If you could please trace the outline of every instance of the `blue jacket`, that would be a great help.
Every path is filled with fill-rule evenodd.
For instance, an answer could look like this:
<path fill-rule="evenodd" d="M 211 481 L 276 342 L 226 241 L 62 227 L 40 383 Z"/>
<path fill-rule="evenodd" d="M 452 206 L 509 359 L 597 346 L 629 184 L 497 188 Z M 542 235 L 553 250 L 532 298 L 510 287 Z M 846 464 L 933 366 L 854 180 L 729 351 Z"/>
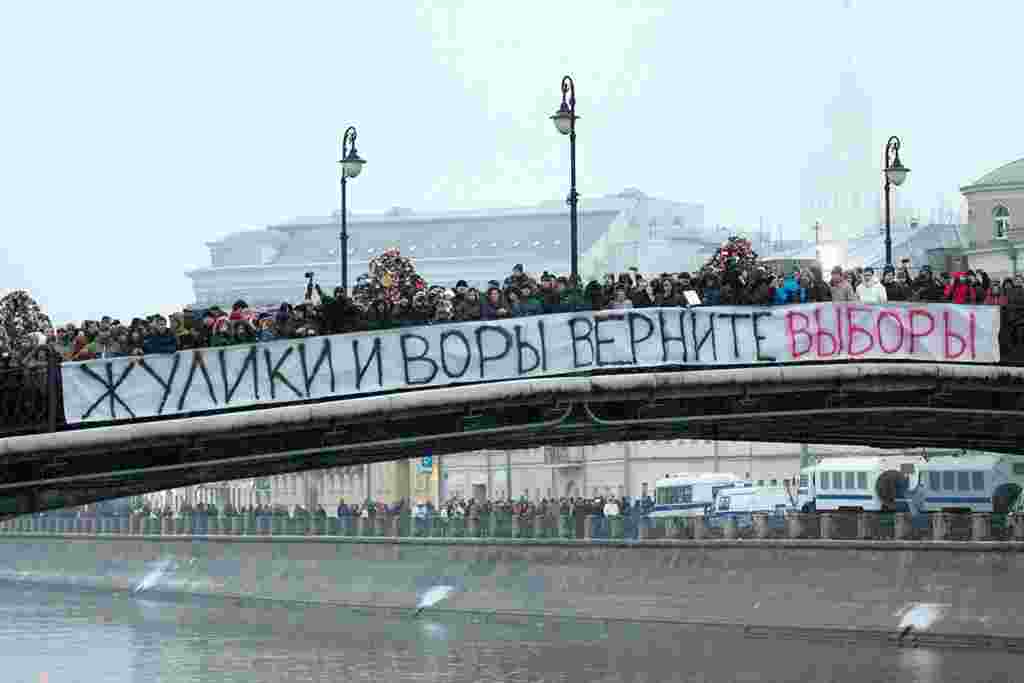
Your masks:
<path fill-rule="evenodd" d="M 177 352 L 177 339 L 173 333 L 169 332 L 161 335 L 151 335 L 146 337 L 143 341 L 143 350 L 144 354 L 168 354 Z"/>

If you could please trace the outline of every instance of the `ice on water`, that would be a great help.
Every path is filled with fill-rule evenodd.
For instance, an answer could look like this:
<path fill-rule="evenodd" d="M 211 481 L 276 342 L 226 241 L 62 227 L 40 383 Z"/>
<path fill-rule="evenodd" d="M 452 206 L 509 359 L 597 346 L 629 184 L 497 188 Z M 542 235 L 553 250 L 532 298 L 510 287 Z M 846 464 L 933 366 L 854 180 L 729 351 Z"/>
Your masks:
<path fill-rule="evenodd" d="M 947 606 L 945 605 L 930 603 L 917 603 L 906 607 L 898 628 L 900 630 L 910 627 L 917 631 L 924 630 L 928 628 L 937 620 L 941 617 Z"/>
<path fill-rule="evenodd" d="M 143 578 L 136 586 L 133 593 L 141 593 L 158 584 L 161 579 L 166 574 L 174 568 L 174 559 L 166 559 L 158 562 L 155 565 Z"/>
<path fill-rule="evenodd" d="M 447 597 L 455 590 L 455 586 L 445 585 L 438 585 L 427 590 L 420 599 L 417 608 L 431 607 Z"/>

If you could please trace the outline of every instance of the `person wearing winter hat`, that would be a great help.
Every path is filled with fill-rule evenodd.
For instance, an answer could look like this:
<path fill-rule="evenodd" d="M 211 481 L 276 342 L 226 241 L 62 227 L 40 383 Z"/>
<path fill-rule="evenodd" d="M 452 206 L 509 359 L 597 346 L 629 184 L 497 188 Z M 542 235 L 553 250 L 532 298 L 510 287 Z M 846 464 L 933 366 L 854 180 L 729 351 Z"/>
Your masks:
<path fill-rule="evenodd" d="M 452 302 L 454 307 L 458 307 L 465 300 L 468 289 L 468 284 L 466 280 L 459 280 L 454 288 L 455 294 Z"/>

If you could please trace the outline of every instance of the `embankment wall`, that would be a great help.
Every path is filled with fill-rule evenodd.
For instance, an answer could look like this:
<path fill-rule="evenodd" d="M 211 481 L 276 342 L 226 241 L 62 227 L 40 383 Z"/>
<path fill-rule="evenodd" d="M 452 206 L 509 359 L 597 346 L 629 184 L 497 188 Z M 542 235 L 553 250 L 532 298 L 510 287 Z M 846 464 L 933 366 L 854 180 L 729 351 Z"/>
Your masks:
<path fill-rule="evenodd" d="M 433 609 L 552 615 L 564 617 L 732 624 L 756 627 L 897 631 L 904 611 L 920 603 L 938 605 L 939 618 L 929 627 L 933 633 L 1024 638 L 1024 594 L 1020 589 L 1024 568 L 1024 544 L 1000 543 L 817 541 L 686 541 L 610 542 L 300 537 L 192 537 L 8 535 L 0 538 L 0 579 L 69 584 L 132 592 L 147 575 L 160 574 L 148 590 L 404 609 L 414 608 L 419 594 L 434 584 L 453 584 L 457 591 Z"/>

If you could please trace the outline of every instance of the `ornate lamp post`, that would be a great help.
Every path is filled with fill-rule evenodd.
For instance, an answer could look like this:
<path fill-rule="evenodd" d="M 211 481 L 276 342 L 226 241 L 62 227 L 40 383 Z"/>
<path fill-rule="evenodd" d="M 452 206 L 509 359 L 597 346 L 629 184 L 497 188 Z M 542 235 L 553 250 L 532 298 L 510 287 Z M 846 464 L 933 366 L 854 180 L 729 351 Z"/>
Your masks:
<path fill-rule="evenodd" d="M 910 170 L 902 165 L 899 155 L 900 141 L 898 137 L 892 135 L 886 144 L 883 161 L 884 178 L 885 226 L 885 241 L 886 267 L 892 267 L 891 213 L 890 204 L 890 185 L 900 186 L 905 180 Z"/>
<path fill-rule="evenodd" d="M 341 267 L 341 288 L 347 293 L 348 274 L 347 269 L 348 254 L 347 245 L 348 238 L 347 229 L 347 214 L 346 185 L 347 179 L 357 177 L 366 162 L 358 156 L 356 149 L 356 140 L 357 134 L 354 126 L 349 126 L 344 133 L 342 141 L 341 159 L 338 161 L 340 173 L 341 195 L 340 232 Z"/>
<path fill-rule="evenodd" d="M 578 235 L 577 212 L 578 196 L 576 190 L 576 159 L 575 146 L 576 142 L 575 123 L 578 117 L 575 112 L 575 100 L 574 83 L 571 77 L 567 75 L 562 80 L 561 88 L 562 94 L 562 102 L 555 115 L 550 117 L 553 121 L 558 131 L 564 135 L 569 135 L 570 141 L 570 191 L 566 201 L 570 207 L 570 222 L 571 226 L 570 245 L 571 283 L 573 287 L 578 286 Z"/>

